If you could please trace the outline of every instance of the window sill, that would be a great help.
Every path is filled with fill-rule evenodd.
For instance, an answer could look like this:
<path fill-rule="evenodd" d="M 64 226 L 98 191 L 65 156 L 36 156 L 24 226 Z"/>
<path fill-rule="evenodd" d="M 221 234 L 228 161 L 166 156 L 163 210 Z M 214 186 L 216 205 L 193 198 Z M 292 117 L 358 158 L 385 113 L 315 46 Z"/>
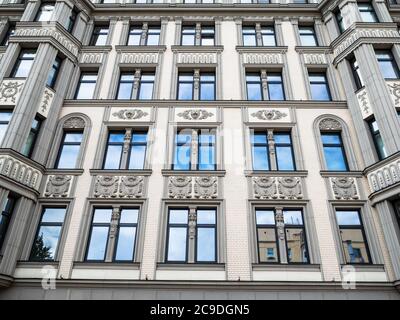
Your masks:
<path fill-rule="evenodd" d="M 225 264 L 217 263 L 213 264 L 193 263 L 181 263 L 183 264 L 175 263 L 158 263 L 157 266 L 157 270 L 185 270 L 200 271 L 204 270 L 209 271 L 224 271 L 225 269 Z"/>
<path fill-rule="evenodd" d="M 301 52 L 311 53 L 309 52 L 324 53 L 331 53 L 332 51 L 330 47 L 328 46 L 304 46 L 300 45 L 295 47 L 296 52 L 303 53 Z"/>
<path fill-rule="evenodd" d="M 361 177 L 363 176 L 362 171 L 333 171 L 322 170 L 321 169 L 320 174 L 322 177 L 331 177 L 346 176 L 357 177 Z"/>
<path fill-rule="evenodd" d="M 97 45 L 99 46 L 93 45 L 89 45 L 87 46 L 83 46 L 81 51 L 84 52 L 108 52 L 112 50 L 112 46 L 110 45 Z"/>
<path fill-rule="evenodd" d="M 365 271 L 372 272 L 385 272 L 385 268 L 384 265 L 378 264 L 341 264 L 341 268 L 352 267 L 357 271 L 355 272 L 367 272 Z"/>
<path fill-rule="evenodd" d="M 117 45 L 115 47 L 117 51 L 128 52 L 153 52 L 158 51 L 158 52 L 162 51 L 163 53 L 166 49 L 166 46 L 164 45 Z"/>
<path fill-rule="evenodd" d="M 254 263 L 252 266 L 253 271 L 301 271 L 320 272 L 321 270 L 320 265 L 318 264 L 281 264 L 275 263 L 277 264 L 272 264 Z"/>
<path fill-rule="evenodd" d="M 225 170 L 181 170 L 163 169 L 162 171 L 162 175 L 165 176 L 175 176 L 179 175 L 190 176 L 201 176 L 205 175 L 208 176 L 210 175 L 222 177 L 225 176 L 226 172 Z"/>
<path fill-rule="evenodd" d="M 271 52 L 284 53 L 287 51 L 288 47 L 286 46 L 236 46 L 236 50 L 239 52 Z"/>
<path fill-rule="evenodd" d="M 17 264 L 16 268 L 42 268 L 45 266 L 49 266 L 58 267 L 60 262 L 58 261 L 47 261 L 43 260 L 45 261 L 18 261 Z"/>
<path fill-rule="evenodd" d="M 209 46 L 195 45 L 174 45 L 170 47 L 173 52 L 194 52 L 192 51 L 199 52 L 222 52 L 224 48 L 224 46 L 220 45 Z"/>
<path fill-rule="evenodd" d="M 48 175 L 56 175 L 54 174 L 61 175 L 69 175 L 78 176 L 83 174 L 84 170 L 82 169 L 57 169 L 53 168 L 51 169 L 46 169 L 45 174 Z"/>
<path fill-rule="evenodd" d="M 261 170 L 245 170 L 245 176 L 247 177 L 260 176 L 290 176 L 303 177 L 307 177 L 308 175 L 308 171 L 304 170 L 294 171 L 287 171 L 271 170 L 267 171 Z"/>
<path fill-rule="evenodd" d="M 74 262 L 74 264 L 73 268 L 76 269 L 102 269 L 100 270 L 109 269 L 120 269 L 135 270 L 139 270 L 140 268 L 140 263 L 138 262 L 130 262 L 132 263 L 126 262 Z"/>
<path fill-rule="evenodd" d="M 152 174 L 152 170 L 150 169 L 137 170 L 117 169 L 113 170 L 107 169 L 90 169 L 90 174 L 93 176 L 101 174 L 102 175 L 136 175 L 149 176 Z"/>

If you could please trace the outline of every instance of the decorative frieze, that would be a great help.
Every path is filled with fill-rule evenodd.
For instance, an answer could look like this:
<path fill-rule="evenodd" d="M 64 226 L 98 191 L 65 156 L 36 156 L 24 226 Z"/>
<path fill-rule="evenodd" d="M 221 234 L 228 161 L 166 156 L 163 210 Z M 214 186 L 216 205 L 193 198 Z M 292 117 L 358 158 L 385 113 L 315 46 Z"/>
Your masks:
<path fill-rule="evenodd" d="M 201 176 L 197 177 L 185 176 L 170 176 L 168 179 L 168 197 L 175 199 L 213 199 L 218 197 L 218 178 L 214 176 Z"/>
<path fill-rule="evenodd" d="M 290 122 L 290 114 L 289 109 L 285 108 L 286 109 L 255 109 L 255 108 L 248 109 L 248 110 L 250 122 L 261 122 L 269 121 L 280 122 Z"/>
<path fill-rule="evenodd" d="M 120 63 L 123 64 L 158 64 L 159 60 L 159 53 L 155 52 L 151 53 L 151 52 L 142 53 L 144 52 L 133 53 L 129 52 L 125 52 L 120 54 Z"/>
<path fill-rule="evenodd" d="M 125 120 L 130 121 L 139 120 L 143 121 L 144 120 L 148 120 L 148 117 L 150 113 L 149 109 L 143 110 L 145 109 L 130 108 L 132 109 L 117 109 L 113 108 L 112 113 L 112 115 L 111 119 L 114 120 Z"/>
<path fill-rule="evenodd" d="M 242 55 L 244 64 L 283 64 L 283 55 L 280 53 L 243 53 Z"/>
<path fill-rule="evenodd" d="M 204 109 L 206 108 L 176 108 L 175 111 L 176 121 L 216 121 L 216 110 L 215 108 L 209 109 L 211 108 Z"/>
<path fill-rule="evenodd" d="M 368 94 L 365 88 L 362 88 L 362 89 L 358 91 L 356 95 L 361 113 L 364 119 L 370 116 L 373 112 L 372 106 L 369 99 Z"/>
<path fill-rule="evenodd" d="M 400 105 L 400 81 L 395 80 L 393 81 L 387 81 L 387 83 L 391 97 L 392 100 L 395 107 L 399 107 Z"/>
<path fill-rule="evenodd" d="M 129 175 L 121 176 L 106 175 L 102 176 L 95 176 L 94 195 L 95 198 L 139 198 L 143 197 L 144 193 L 144 176 Z"/>
<path fill-rule="evenodd" d="M 0 105 L 16 105 L 16 102 L 17 103 L 25 83 L 25 80 L 6 79 L 1 82 L 0 87 Z"/>
<path fill-rule="evenodd" d="M 177 63 L 180 64 L 217 64 L 218 59 L 217 58 L 217 53 L 211 52 L 180 52 L 178 53 L 177 54 Z"/>
<path fill-rule="evenodd" d="M 60 198 L 69 197 L 70 195 L 71 184 L 72 182 L 73 176 L 65 175 L 52 175 L 48 177 L 48 179 L 46 185 L 45 194 L 44 192 L 45 197 L 49 197 Z"/>
<path fill-rule="evenodd" d="M 102 52 L 83 52 L 82 54 L 81 52 L 79 59 L 79 63 L 84 64 L 101 64 L 103 61 L 105 54 Z"/>
<path fill-rule="evenodd" d="M 40 105 L 39 103 L 38 113 L 47 118 L 50 108 L 55 95 L 54 91 L 46 87 L 45 87 L 41 100 Z"/>
<path fill-rule="evenodd" d="M 399 182 L 400 182 L 400 160 L 398 156 L 396 159 L 371 172 L 367 174 L 368 181 L 372 192 L 376 192 L 386 188 Z"/>
<path fill-rule="evenodd" d="M 303 54 L 305 64 L 317 64 L 319 65 L 328 63 L 326 55 L 323 53 L 307 53 Z"/>
<path fill-rule="evenodd" d="M 356 179 L 352 177 L 332 177 L 329 179 L 332 190 L 333 195 L 336 200 L 358 200 L 360 197 L 358 191 Z"/>
<path fill-rule="evenodd" d="M 331 118 L 326 118 L 322 120 L 321 120 L 319 124 L 319 129 L 322 131 L 337 131 L 342 130 L 342 126 L 338 120 Z"/>
<path fill-rule="evenodd" d="M 302 182 L 300 177 L 288 177 L 290 176 L 282 177 L 258 176 L 256 177 L 252 177 L 253 193 L 254 198 L 259 199 L 270 200 L 274 199 L 293 200 L 304 199 L 303 191 Z"/>

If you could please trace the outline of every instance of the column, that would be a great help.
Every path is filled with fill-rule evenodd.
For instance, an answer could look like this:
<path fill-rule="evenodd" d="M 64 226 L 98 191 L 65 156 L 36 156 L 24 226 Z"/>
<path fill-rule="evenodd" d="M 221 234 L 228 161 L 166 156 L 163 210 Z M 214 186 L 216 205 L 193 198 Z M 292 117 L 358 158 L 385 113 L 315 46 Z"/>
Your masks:
<path fill-rule="evenodd" d="M 353 0 L 347 0 L 338 5 L 343 19 L 344 28 L 346 29 L 350 27 L 354 22 L 360 22 L 362 21 L 360 13 L 358 9 L 357 1 Z"/>
<path fill-rule="evenodd" d="M 33 21 L 36 15 L 41 3 L 41 1 L 35 0 L 28 0 L 23 14 L 20 21 Z"/>
<path fill-rule="evenodd" d="M 392 18 L 390 14 L 386 5 L 386 1 L 384 0 L 376 0 L 372 2 L 374 3 L 373 4 L 377 14 L 380 22 L 393 22 Z"/>
<path fill-rule="evenodd" d="M 82 11 L 78 14 L 74 31 L 74 35 L 78 40 L 82 42 L 85 34 L 85 30 L 88 22 L 89 21 L 89 17 Z"/>
<path fill-rule="evenodd" d="M 64 28 L 68 28 L 69 19 L 72 9 L 74 5 L 68 0 L 58 0 L 55 5 L 55 7 L 52 19 L 54 21 L 56 21 L 61 24 Z"/>

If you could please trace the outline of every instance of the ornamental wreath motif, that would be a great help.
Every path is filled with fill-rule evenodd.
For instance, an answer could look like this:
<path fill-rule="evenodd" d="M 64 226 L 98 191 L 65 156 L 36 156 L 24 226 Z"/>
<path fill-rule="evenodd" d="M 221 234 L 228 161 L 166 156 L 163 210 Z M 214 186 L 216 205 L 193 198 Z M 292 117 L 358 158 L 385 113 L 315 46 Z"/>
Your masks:
<path fill-rule="evenodd" d="M 274 109 L 270 109 L 272 110 L 260 110 L 256 112 L 251 114 L 254 117 L 260 120 L 279 120 L 283 118 L 287 117 L 287 114 L 278 110 Z"/>
<path fill-rule="evenodd" d="M 189 110 L 185 110 L 184 112 L 178 113 L 178 116 L 183 118 L 187 120 L 203 120 L 213 116 L 214 114 L 203 109 L 191 109 Z"/>
<path fill-rule="evenodd" d="M 148 115 L 148 113 L 143 111 L 139 109 L 124 109 L 117 112 L 113 113 L 113 117 L 114 116 L 120 119 L 127 120 L 134 120 L 142 118 Z"/>
<path fill-rule="evenodd" d="M 17 94 L 21 92 L 22 90 L 23 83 L 20 83 L 12 81 L 10 82 L 3 82 L 0 86 L 0 100 L 4 101 L 5 102 L 9 102 L 16 103 Z"/>

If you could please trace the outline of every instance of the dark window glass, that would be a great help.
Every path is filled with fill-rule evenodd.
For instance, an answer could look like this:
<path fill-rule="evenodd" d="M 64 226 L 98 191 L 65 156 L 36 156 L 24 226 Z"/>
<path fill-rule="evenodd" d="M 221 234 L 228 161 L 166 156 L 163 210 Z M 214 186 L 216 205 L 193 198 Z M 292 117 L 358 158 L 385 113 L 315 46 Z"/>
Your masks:
<path fill-rule="evenodd" d="M 265 27 L 261 27 L 261 34 L 263 46 L 276 46 L 275 30 L 273 26 L 263 26 Z"/>
<path fill-rule="evenodd" d="M 379 129 L 378 125 L 375 119 L 371 119 L 368 123 L 370 130 L 374 143 L 378 156 L 379 160 L 381 160 L 387 157 L 388 155 L 381 135 Z"/>
<path fill-rule="evenodd" d="M 200 129 L 198 137 L 199 141 L 198 142 L 198 170 L 215 170 L 216 166 L 215 151 L 215 143 L 216 137 L 214 129 Z"/>
<path fill-rule="evenodd" d="M 128 38 L 127 45 L 140 45 L 141 41 L 142 31 L 142 27 L 140 26 L 131 26 L 129 32 Z"/>
<path fill-rule="evenodd" d="M 67 28 L 68 32 L 72 32 L 75 24 L 78 13 L 77 12 L 74 8 L 71 12 L 71 15 L 70 15 Z"/>
<path fill-rule="evenodd" d="M 123 149 L 124 143 L 125 131 L 120 131 L 116 132 L 110 132 L 109 134 L 106 151 L 105 159 L 103 169 L 120 169 Z"/>
<path fill-rule="evenodd" d="M 317 46 L 318 44 L 314 28 L 311 26 L 299 26 L 299 32 L 301 44 L 303 46 Z"/>
<path fill-rule="evenodd" d="M 137 233 L 139 209 L 132 209 L 124 208 L 121 210 L 116 243 L 115 256 L 114 261 L 132 261 L 134 260 L 136 237 Z"/>
<path fill-rule="evenodd" d="M 3 46 L 7 46 L 10 38 L 13 34 L 14 36 L 15 30 L 15 25 L 10 25 L 8 28 L 8 29 L 5 35 L 2 40 L 0 45 Z"/>
<path fill-rule="evenodd" d="M 346 261 L 346 263 L 351 264 L 367 264 L 371 262 L 370 257 L 368 246 L 366 240 L 364 229 L 361 218 L 360 212 L 357 210 L 336 210 L 336 214 L 337 222 L 339 226 L 340 235 L 342 246 Z"/>
<path fill-rule="evenodd" d="M 33 245 L 31 253 L 30 260 L 36 260 L 40 261 L 49 260 L 55 260 L 57 252 L 59 242 L 64 221 L 66 212 L 66 208 L 46 207 L 43 211 L 39 225 L 36 237 Z"/>
<path fill-rule="evenodd" d="M 265 133 L 256 132 L 251 136 L 252 148 L 253 170 L 270 170 L 269 147 L 268 145 L 267 134 Z"/>
<path fill-rule="evenodd" d="M 31 157 L 33 151 L 35 146 L 35 143 L 39 134 L 40 129 L 42 121 L 38 116 L 33 120 L 32 125 L 26 143 L 21 153 L 28 157 Z"/>
<path fill-rule="evenodd" d="M 10 121 L 12 116 L 12 111 L 8 110 L 0 110 L 0 144 L 1 144 L 3 140 Z"/>
<path fill-rule="evenodd" d="M 269 100 L 285 100 L 285 96 L 284 91 L 282 76 L 280 73 L 269 73 L 267 76 L 268 92 L 269 96 Z"/>
<path fill-rule="evenodd" d="M 166 261 L 171 262 L 187 262 L 187 254 L 188 232 L 188 209 L 171 209 L 169 211 L 167 233 L 167 248 Z"/>
<path fill-rule="evenodd" d="M 398 79 L 399 77 L 399 70 L 396 62 L 391 52 L 390 51 L 386 51 L 378 50 L 377 52 L 376 50 L 376 55 L 380 69 L 384 78 L 387 79 Z"/>
<path fill-rule="evenodd" d="M 56 57 L 53 64 L 47 79 L 46 84 L 48 86 L 51 88 L 53 88 L 56 82 L 58 74 L 60 69 L 61 63 L 62 62 L 60 58 L 58 57 Z"/>
<path fill-rule="evenodd" d="M 361 18 L 363 22 L 379 22 L 377 16 L 373 7 L 371 3 L 361 2 L 360 3 L 359 1 L 358 6 L 360 12 Z"/>
<path fill-rule="evenodd" d="M 352 70 L 353 75 L 356 85 L 357 90 L 362 88 L 363 86 L 364 88 L 364 82 L 362 78 L 358 63 L 354 57 L 350 62 L 350 63 Z"/>
<path fill-rule="evenodd" d="M 322 73 L 309 73 L 309 79 L 310 83 L 311 95 L 312 100 L 326 101 L 330 101 L 331 100 L 331 96 L 328 83 L 327 80 L 326 75 Z"/>
<path fill-rule="evenodd" d="M 83 135 L 82 131 L 70 132 L 65 132 L 63 138 L 55 168 L 60 169 L 75 169 L 77 165 L 77 161 L 79 153 Z"/>
<path fill-rule="evenodd" d="M 109 31 L 109 27 L 107 26 L 95 26 L 93 32 L 92 37 L 90 43 L 91 46 L 102 46 L 106 45 Z"/>
<path fill-rule="evenodd" d="M 192 134 L 192 130 L 188 129 L 183 129 L 176 135 L 175 140 L 175 149 L 173 167 L 174 170 L 191 170 L 191 156 Z"/>
<path fill-rule="evenodd" d="M 335 13 L 335 16 L 339 30 L 340 33 L 343 33 L 345 30 L 344 24 L 343 17 L 339 9 L 337 9 Z"/>
<path fill-rule="evenodd" d="M 138 92 L 138 99 L 141 100 L 149 100 L 153 98 L 153 92 L 155 76 L 154 73 L 142 73 L 141 76 Z"/>
<path fill-rule="evenodd" d="M 53 3 L 42 3 L 40 7 L 37 15 L 35 21 L 43 21 L 41 22 L 50 21 L 51 19 L 53 14 L 54 8 L 55 7 Z"/>
<path fill-rule="evenodd" d="M 196 262 L 208 262 L 208 263 L 217 261 L 216 253 L 217 241 L 217 224 L 216 209 L 198 209 L 197 212 L 196 253 Z"/>
<path fill-rule="evenodd" d="M 178 100 L 193 100 L 193 92 L 194 88 L 193 84 L 194 84 L 193 74 L 187 73 L 180 73 L 178 77 Z"/>
<path fill-rule="evenodd" d="M 202 73 L 200 76 L 200 100 L 215 100 L 215 75 L 211 73 Z"/>
<path fill-rule="evenodd" d="M 295 166 L 293 150 L 292 142 L 290 133 L 278 132 L 274 134 L 275 149 L 277 168 L 279 170 L 286 170 L 291 171 L 295 170 Z"/>
<path fill-rule="evenodd" d="M 303 215 L 301 210 L 283 210 L 284 221 L 285 227 L 285 233 L 288 263 L 309 263 L 308 251 L 306 237 L 305 229 L 303 221 Z"/>
<path fill-rule="evenodd" d="M 243 45 L 246 46 L 256 46 L 257 42 L 256 41 L 256 32 L 255 27 L 244 27 L 242 28 L 243 38 Z"/>
<path fill-rule="evenodd" d="M 10 222 L 14 207 L 15 203 L 15 199 L 14 198 L 9 196 L 5 202 L 3 208 L 1 208 L 0 223 L 0 249 L 1 249 L 5 239 L 8 228 Z"/>
<path fill-rule="evenodd" d="M 277 263 L 280 261 L 279 256 L 279 246 L 277 241 L 277 237 L 275 225 L 275 214 L 273 210 L 264 210 L 256 209 L 256 225 L 258 260 L 261 263 Z"/>
<path fill-rule="evenodd" d="M 327 170 L 332 171 L 348 171 L 348 166 L 344 148 L 340 133 L 329 132 L 331 133 L 321 133 L 322 140 L 325 159 Z"/>
<path fill-rule="evenodd" d="M 262 100 L 263 98 L 261 79 L 260 74 L 254 73 L 247 73 L 246 76 L 247 100 Z"/>
<path fill-rule="evenodd" d="M 90 233 L 90 238 L 87 251 L 86 260 L 89 261 L 103 261 L 105 260 L 110 228 L 111 224 L 112 212 L 112 208 L 96 208 L 94 211 Z"/>
<path fill-rule="evenodd" d="M 213 26 L 202 26 L 201 31 L 201 45 L 206 46 L 214 46 L 215 38 L 215 31 Z"/>
<path fill-rule="evenodd" d="M 182 34 L 181 45 L 195 45 L 195 40 L 196 30 L 195 26 L 182 26 Z"/>
<path fill-rule="evenodd" d="M 21 51 L 11 74 L 12 79 L 13 78 L 27 78 L 30 71 L 33 64 L 35 58 L 36 52 L 35 50 L 21 50 Z"/>
<path fill-rule="evenodd" d="M 93 99 L 93 97 L 96 85 L 97 79 L 97 73 L 82 73 L 80 79 L 77 89 L 75 97 L 75 99 Z"/>

